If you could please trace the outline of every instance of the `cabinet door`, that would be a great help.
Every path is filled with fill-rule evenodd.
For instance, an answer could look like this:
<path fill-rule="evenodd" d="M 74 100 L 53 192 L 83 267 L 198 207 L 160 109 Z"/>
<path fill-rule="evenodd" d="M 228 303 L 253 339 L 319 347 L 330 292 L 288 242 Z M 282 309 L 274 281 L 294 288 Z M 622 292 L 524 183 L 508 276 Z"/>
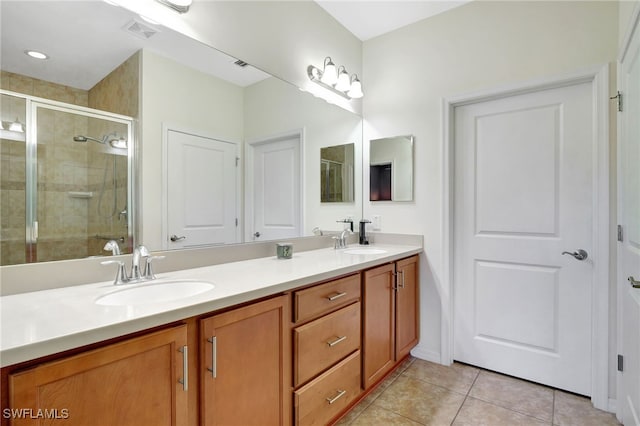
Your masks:
<path fill-rule="evenodd" d="M 289 323 L 288 296 L 281 296 L 214 316 L 201 321 L 201 384 L 201 417 L 204 425 L 290 425 L 291 413 L 291 363 L 291 345 L 288 337 Z"/>
<path fill-rule="evenodd" d="M 418 268 L 418 255 L 397 262 L 396 267 L 397 271 L 396 280 L 396 352 L 395 357 L 397 362 L 407 355 L 413 347 L 417 344 L 419 336 L 419 321 L 418 317 L 419 307 L 419 298 L 418 279 L 419 275 Z"/>
<path fill-rule="evenodd" d="M 367 389 L 381 378 L 394 366 L 395 356 L 394 348 L 395 334 L 395 321 L 394 308 L 395 302 L 394 275 L 395 269 L 394 264 L 387 264 L 364 272 L 363 295 L 364 304 L 363 319 L 363 388 Z"/>
<path fill-rule="evenodd" d="M 50 424 L 56 418 L 66 425 L 187 425 L 187 388 L 183 383 L 187 336 L 187 326 L 183 325 L 136 338 L 42 365 L 26 371 L 9 375 L 10 406 L 23 412 L 20 420 L 16 414 L 11 424 L 15 425 L 30 424 Z"/>

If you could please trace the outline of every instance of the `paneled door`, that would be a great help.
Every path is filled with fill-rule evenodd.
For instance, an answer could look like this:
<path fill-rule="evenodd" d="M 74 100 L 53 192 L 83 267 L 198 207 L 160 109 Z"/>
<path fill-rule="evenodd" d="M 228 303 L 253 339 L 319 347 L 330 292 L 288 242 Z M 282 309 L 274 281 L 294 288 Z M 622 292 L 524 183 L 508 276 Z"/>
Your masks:
<path fill-rule="evenodd" d="M 624 97 L 623 111 L 619 113 L 618 164 L 618 217 L 621 230 L 618 245 L 618 318 L 619 336 L 618 349 L 623 358 L 623 367 L 619 377 L 620 383 L 618 390 L 618 416 L 625 425 L 636 425 L 640 423 L 640 288 L 633 288 L 632 284 L 640 286 L 640 123 L 638 119 L 640 112 L 640 26 L 636 21 L 636 27 L 620 66 L 619 84 Z"/>
<path fill-rule="evenodd" d="M 237 212 L 236 199 L 237 195 L 236 174 L 236 144 L 174 130 L 167 130 L 167 230 L 167 248 L 174 249 L 216 244 L 236 243 Z"/>
<path fill-rule="evenodd" d="M 302 204 L 301 190 L 302 186 L 301 159 L 301 135 L 297 134 L 258 142 L 250 145 L 249 165 L 248 172 L 253 175 L 246 180 L 250 183 L 247 193 L 248 212 L 250 216 L 247 221 L 250 225 L 246 241 L 259 241 L 297 237 L 302 235 Z"/>
<path fill-rule="evenodd" d="M 594 138 L 592 86 L 590 82 L 505 97 L 457 107 L 455 113 L 454 282 L 454 359 L 460 361 L 585 395 L 591 395 L 592 342 L 592 290 L 593 264 L 590 255 L 593 249 Z"/>

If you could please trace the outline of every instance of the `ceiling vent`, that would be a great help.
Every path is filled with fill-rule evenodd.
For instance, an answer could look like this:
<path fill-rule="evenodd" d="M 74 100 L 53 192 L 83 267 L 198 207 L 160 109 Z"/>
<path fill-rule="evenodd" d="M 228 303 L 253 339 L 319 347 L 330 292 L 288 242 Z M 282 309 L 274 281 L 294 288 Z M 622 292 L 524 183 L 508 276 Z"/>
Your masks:
<path fill-rule="evenodd" d="M 133 19 L 123 27 L 124 30 L 137 37 L 142 39 L 147 40 L 159 32 L 150 26 Z"/>
<path fill-rule="evenodd" d="M 235 66 L 236 65 L 243 68 L 247 66 L 248 64 L 248 63 L 243 61 L 239 59 L 234 62 Z"/>

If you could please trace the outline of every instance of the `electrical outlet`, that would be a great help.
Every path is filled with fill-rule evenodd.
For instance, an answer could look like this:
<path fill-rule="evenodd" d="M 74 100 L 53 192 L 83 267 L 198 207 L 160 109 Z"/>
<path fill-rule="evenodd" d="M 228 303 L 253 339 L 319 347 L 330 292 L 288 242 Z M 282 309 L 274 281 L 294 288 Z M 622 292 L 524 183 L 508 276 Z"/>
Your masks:
<path fill-rule="evenodd" d="M 373 230 L 378 231 L 382 230 L 381 229 L 381 215 L 374 215 L 372 219 L 372 226 Z"/>

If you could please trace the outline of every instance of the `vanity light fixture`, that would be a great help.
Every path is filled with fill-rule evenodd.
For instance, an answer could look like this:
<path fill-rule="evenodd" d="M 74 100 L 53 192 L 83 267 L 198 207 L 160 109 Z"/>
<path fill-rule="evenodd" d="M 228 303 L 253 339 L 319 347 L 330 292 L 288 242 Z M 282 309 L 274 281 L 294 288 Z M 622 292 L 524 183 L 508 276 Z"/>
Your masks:
<path fill-rule="evenodd" d="M 166 6 L 182 14 L 188 12 L 193 0 L 156 0 L 157 2 Z"/>
<path fill-rule="evenodd" d="M 323 87 L 349 100 L 363 97 L 362 86 L 360 81 L 355 74 L 350 77 L 345 67 L 341 65 L 337 70 L 330 57 L 326 57 L 324 61 L 323 71 L 312 65 L 308 65 L 307 72 L 310 80 Z"/>

